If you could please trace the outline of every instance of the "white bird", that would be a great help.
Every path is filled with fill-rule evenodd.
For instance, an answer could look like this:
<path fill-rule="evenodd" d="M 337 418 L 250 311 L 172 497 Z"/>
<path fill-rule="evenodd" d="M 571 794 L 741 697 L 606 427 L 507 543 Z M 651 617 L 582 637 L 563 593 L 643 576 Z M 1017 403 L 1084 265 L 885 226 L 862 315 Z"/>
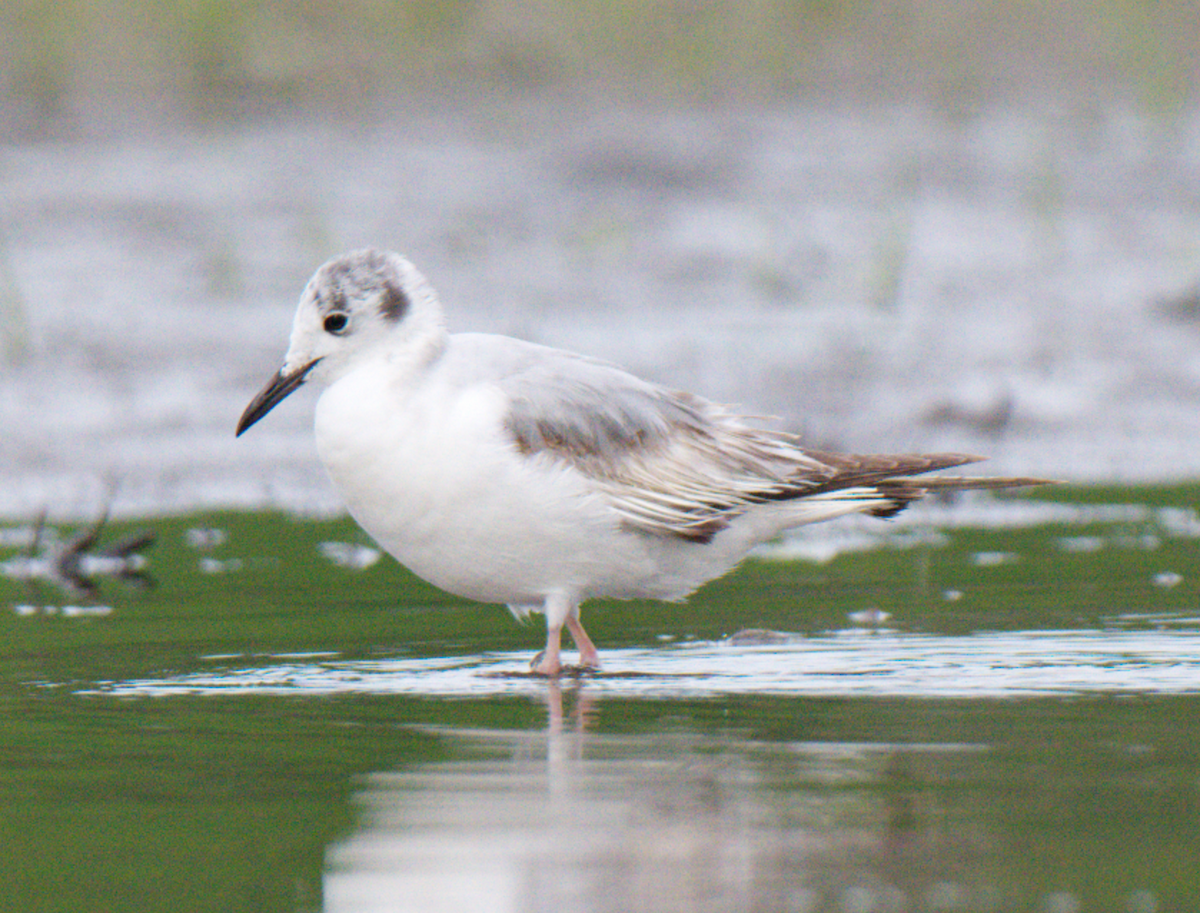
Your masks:
<path fill-rule="evenodd" d="M 736 566 L 753 547 L 790 528 L 857 512 L 889 518 L 931 490 L 1010 487 L 1041 483 L 1035 479 L 940 477 L 917 479 L 912 476 L 976 461 L 979 457 L 955 453 L 869 456 L 827 453 L 803 448 L 787 434 L 756 427 L 751 421 L 705 399 L 652 384 L 603 361 L 499 335 L 448 332 L 437 297 L 421 272 L 397 253 L 364 248 L 322 264 L 301 294 L 283 366 L 247 407 L 237 426 L 238 436 L 310 379 L 325 386 L 314 411 L 317 452 L 353 517 L 381 546 L 414 573 L 450 593 L 484 602 L 506 603 L 519 618 L 538 610 L 546 616 L 547 646 L 532 662 L 533 671 L 553 676 L 561 671 L 560 640 L 564 623 L 575 641 L 582 667 L 598 667 L 598 652 L 580 622 L 580 603 L 596 597 L 679 599 Z"/>

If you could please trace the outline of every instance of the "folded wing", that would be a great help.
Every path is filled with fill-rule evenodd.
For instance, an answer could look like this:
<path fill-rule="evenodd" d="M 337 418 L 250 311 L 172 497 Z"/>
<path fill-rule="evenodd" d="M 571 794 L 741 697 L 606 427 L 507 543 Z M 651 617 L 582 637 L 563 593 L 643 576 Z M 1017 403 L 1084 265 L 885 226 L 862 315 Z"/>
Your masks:
<path fill-rule="evenodd" d="M 982 459 L 966 454 L 871 455 L 836 454 L 800 448 L 791 436 L 753 426 L 747 419 L 706 400 L 650 384 L 606 363 L 558 352 L 550 359 L 543 348 L 536 357 L 520 362 L 500 383 L 509 403 L 505 426 L 516 448 L 524 455 L 562 461 L 589 478 L 628 526 L 649 533 L 705 543 L 754 505 L 812 497 L 862 501 L 864 511 L 889 517 L 931 489 L 996 488 L 1035 483 L 1041 480 L 948 478 L 915 479 L 910 477 Z"/>

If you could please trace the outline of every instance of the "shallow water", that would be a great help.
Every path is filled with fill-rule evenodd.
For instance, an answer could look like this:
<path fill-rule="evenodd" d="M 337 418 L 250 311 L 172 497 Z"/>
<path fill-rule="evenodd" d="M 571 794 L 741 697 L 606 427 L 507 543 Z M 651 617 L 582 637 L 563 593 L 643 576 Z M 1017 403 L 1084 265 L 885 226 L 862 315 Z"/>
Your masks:
<path fill-rule="evenodd" d="M 73 537 L 70 529 L 43 529 L 32 557 L 28 526 L 5 527 L 0 538 L 0 776 L 4 884 L 17 910 L 541 911 L 1168 911 L 1200 907 L 1194 862 L 1200 852 L 1200 576 L 1194 571 L 1197 490 L 1178 488 L 1055 490 L 1048 500 L 983 498 L 929 510 L 912 523 L 833 526 L 823 553 L 807 538 L 782 544 L 678 606 L 636 602 L 589 605 L 584 618 L 602 650 L 603 671 L 547 681 L 526 672 L 542 633 L 502 610 L 449 599 L 379 556 L 348 521 L 230 513 L 163 518 L 148 525 L 156 540 L 131 578 L 93 562 L 90 592 L 42 573 Z M 138 525 L 118 523 L 100 530 L 94 548 L 147 540 Z"/>
<path fill-rule="evenodd" d="M 656 733 L 589 734 L 588 717 L 603 719 L 607 708 L 578 696 L 572 719 L 552 719 L 544 734 L 456 731 L 451 738 L 474 757 L 372 775 L 361 782 L 354 797 L 362 825 L 330 848 L 323 888 L 328 910 L 973 910 L 1145 910 L 1186 908 L 1196 895 L 1165 875 L 1153 854 L 1189 853 L 1195 827 L 1179 829 L 1196 811 L 1186 783 L 1164 783 L 1147 746 L 1131 742 L 1102 747 L 1085 741 L 1070 762 L 1052 761 L 1034 740 L 1049 733 L 1028 719 L 1044 707 L 1000 708 L 1015 733 L 982 741 L 915 741 L 914 735 L 943 735 L 919 724 L 896 742 L 888 741 L 885 722 L 859 742 L 803 738 L 759 738 L 704 731 L 686 718 L 664 721 Z M 1139 828 L 1141 839 L 1134 861 L 1124 855 L 1121 817 L 1182 800 L 1179 808 L 1154 832 Z M 867 709 L 818 705 L 789 707 L 797 715 Z M 1060 784 L 1038 784 L 1030 770 L 1064 779 Z M 1155 787 L 1137 782 L 1154 768 Z M 1088 787 L 1071 782 L 1085 769 Z M 1145 735 L 1134 723 L 1127 735 Z"/>
<path fill-rule="evenodd" d="M 604 655 L 603 672 L 576 672 L 578 691 L 589 696 L 646 699 L 710 698 L 742 695 L 870 697 L 991 698 L 1091 694 L 1186 694 L 1200 692 L 1200 630 L 1160 632 L 1068 631 L 983 632 L 965 637 L 849 630 L 812 638 L 769 631 L 771 643 L 744 646 L 735 642 L 670 644 L 648 649 L 609 650 Z M 342 661 L 328 656 L 265 657 L 249 667 L 239 667 L 237 657 L 212 657 L 218 671 L 110 684 L 98 692 L 119 696 L 157 697 L 174 695 L 281 694 L 409 694 L 445 697 L 498 696 L 539 696 L 545 693 L 545 681 L 528 673 L 528 653 L 470 657 Z M 1199 615 L 1161 619 L 1161 624 L 1200 629 Z"/>

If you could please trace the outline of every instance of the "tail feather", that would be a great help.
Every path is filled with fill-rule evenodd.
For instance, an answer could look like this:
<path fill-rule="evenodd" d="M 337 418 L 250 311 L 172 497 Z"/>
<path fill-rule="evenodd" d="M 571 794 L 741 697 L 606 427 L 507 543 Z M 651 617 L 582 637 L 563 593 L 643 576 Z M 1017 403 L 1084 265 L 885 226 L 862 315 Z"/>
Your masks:
<path fill-rule="evenodd" d="M 803 492 L 800 497 L 843 494 L 859 499 L 868 492 L 882 500 L 862 509 L 868 515 L 884 518 L 894 517 L 912 503 L 934 492 L 977 490 L 995 490 L 1053 484 L 1054 480 L 1032 477 L 1013 477 L 927 476 L 923 474 L 982 461 L 985 457 L 956 453 L 869 455 L 840 454 L 806 450 L 806 454 L 829 466 L 832 471 L 827 478 Z"/>
<path fill-rule="evenodd" d="M 1056 484 L 1054 480 L 1031 477 L 988 477 L 937 476 L 929 478 L 890 478 L 874 484 L 874 489 L 889 501 L 883 506 L 867 510 L 868 514 L 875 517 L 888 518 L 895 516 L 911 504 L 931 493 L 953 491 L 982 490 L 999 490 L 1048 484 Z"/>
<path fill-rule="evenodd" d="M 983 461 L 988 458 L 978 455 L 961 453 L 905 454 L 864 454 L 838 453 L 805 449 L 804 454 L 834 469 L 833 479 L 846 480 L 857 478 L 861 481 L 914 474 L 921 474 Z"/>
<path fill-rule="evenodd" d="M 974 455 L 957 453 L 860 455 L 805 450 L 805 455 L 817 460 L 829 468 L 829 473 L 815 484 L 811 474 L 804 481 L 803 489 L 796 492 L 798 496 L 805 497 L 852 488 L 873 487 L 879 483 L 894 480 L 901 485 L 910 484 L 921 485 L 925 482 L 911 482 L 907 477 L 981 461 L 987 458 Z"/>
<path fill-rule="evenodd" d="M 993 477 L 983 476 L 979 477 L 959 476 L 936 476 L 920 479 L 901 477 L 889 478 L 878 483 L 877 487 L 884 489 L 890 486 L 909 487 L 918 487 L 926 491 L 951 490 L 989 490 L 1026 487 L 1054 484 L 1062 484 L 1061 480 L 1056 480 L 1034 477 Z"/>

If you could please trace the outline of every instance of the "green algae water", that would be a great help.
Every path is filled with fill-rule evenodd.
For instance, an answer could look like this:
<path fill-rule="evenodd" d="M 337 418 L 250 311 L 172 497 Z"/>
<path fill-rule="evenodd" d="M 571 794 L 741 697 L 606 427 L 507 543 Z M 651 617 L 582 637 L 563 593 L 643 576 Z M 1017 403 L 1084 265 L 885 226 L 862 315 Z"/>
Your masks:
<path fill-rule="evenodd" d="M 1194 872 L 1200 844 L 1200 574 L 1196 559 L 1198 486 L 1124 489 L 1060 489 L 1033 497 L 914 512 L 909 525 L 873 523 L 869 544 L 831 524 L 776 546 L 682 604 L 597 602 L 584 608 L 605 665 L 601 673 L 549 682 L 524 674 L 543 631 L 516 623 L 504 609 L 447 598 L 378 553 L 350 521 L 220 512 L 105 526 L 90 551 L 147 529 L 155 536 L 133 578 L 121 579 L 100 561 L 79 563 L 80 579 L 60 573 L 72 531 L 9 525 L 0 550 L 0 797 L 0 874 L 12 910 L 213 910 L 830 910 L 1184 910 L 1200 907 Z M 818 561 L 799 559 L 821 541 L 843 543 Z"/>

